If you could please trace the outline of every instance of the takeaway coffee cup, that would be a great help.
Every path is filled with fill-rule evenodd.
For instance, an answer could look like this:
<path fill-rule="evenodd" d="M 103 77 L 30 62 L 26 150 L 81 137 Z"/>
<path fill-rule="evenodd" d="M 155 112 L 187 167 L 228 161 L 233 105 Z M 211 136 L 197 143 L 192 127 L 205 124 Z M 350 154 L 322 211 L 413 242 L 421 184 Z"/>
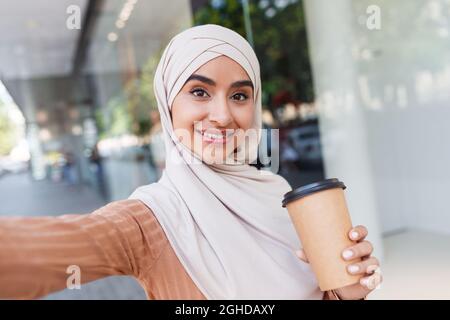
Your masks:
<path fill-rule="evenodd" d="M 361 277 L 347 273 L 347 265 L 360 260 L 346 261 L 342 258 L 342 251 L 355 243 L 349 239 L 348 234 L 352 227 L 351 220 L 346 203 L 344 194 L 345 184 L 334 178 L 309 184 L 295 189 L 285 194 L 281 205 L 287 208 L 310 264 L 318 280 L 320 289 L 324 291 L 335 289 L 357 283 Z"/>

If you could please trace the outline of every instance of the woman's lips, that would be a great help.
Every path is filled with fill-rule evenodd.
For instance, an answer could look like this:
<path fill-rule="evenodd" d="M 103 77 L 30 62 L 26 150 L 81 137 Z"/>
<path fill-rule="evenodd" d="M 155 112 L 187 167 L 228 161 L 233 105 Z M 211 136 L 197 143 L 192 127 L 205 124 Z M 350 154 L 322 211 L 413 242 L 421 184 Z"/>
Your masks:
<path fill-rule="evenodd" d="M 199 130 L 194 130 L 202 136 L 203 141 L 210 143 L 222 144 L 227 143 L 234 134 L 234 130 L 222 131 L 222 133 L 220 133 L 216 131 L 214 133 L 208 132 L 205 129 L 203 132 Z"/>

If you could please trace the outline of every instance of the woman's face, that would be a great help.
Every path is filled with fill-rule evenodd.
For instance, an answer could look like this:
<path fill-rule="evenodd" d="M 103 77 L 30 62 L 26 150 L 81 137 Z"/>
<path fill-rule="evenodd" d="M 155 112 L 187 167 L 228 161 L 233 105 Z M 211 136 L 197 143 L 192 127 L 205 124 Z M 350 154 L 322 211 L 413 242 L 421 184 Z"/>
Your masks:
<path fill-rule="evenodd" d="M 223 162 L 242 143 L 246 130 L 250 129 L 253 123 L 254 111 L 253 85 L 245 70 L 236 62 L 227 56 L 219 56 L 203 65 L 191 75 L 175 98 L 172 105 L 172 121 L 175 132 L 180 141 L 203 159 L 207 163 L 216 163 Z"/>

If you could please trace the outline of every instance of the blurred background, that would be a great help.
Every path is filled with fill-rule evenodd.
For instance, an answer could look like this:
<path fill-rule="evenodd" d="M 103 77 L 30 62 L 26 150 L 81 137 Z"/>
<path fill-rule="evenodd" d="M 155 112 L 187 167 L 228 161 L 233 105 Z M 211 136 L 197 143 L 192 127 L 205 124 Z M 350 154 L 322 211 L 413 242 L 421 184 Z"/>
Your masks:
<path fill-rule="evenodd" d="M 56 215 L 68 213 L 88 213 L 111 201 L 127 198 L 136 187 L 158 181 L 164 166 L 164 147 L 156 102 L 153 92 L 153 75 L 162 52 L 171 37 L 190 26 L 209 23 L 219 24 L 237 31 L 252 45 L 260 61 L 263 91 L 263 124 L 266 129 L 279 129 L 279 141 L 274 148 L 279 151 L 279 173 L 295 187 L 326 178 L 337 177 L 347 185 L 346 195 L 353 223 L 366 225 L 370 232 L 369 239 L 376 248 L 375 255 L 382 260 L 384 284 L 372 294 L 371 299 L 450 299 L 450 213 L 446 197 L 450 187 L 450 125 L 450 0 L 444 0 L 172 0 L 168 1 L 152 0 L 17 0 L 13 2 L 0 0 L 0 204 L 0 215 Z M 145 294 L 134 279 L 127 277 L 110 277 L 82 286 L 81 290 L 67 290 L 49 295 L 46 299 L 145 299 Z"/>

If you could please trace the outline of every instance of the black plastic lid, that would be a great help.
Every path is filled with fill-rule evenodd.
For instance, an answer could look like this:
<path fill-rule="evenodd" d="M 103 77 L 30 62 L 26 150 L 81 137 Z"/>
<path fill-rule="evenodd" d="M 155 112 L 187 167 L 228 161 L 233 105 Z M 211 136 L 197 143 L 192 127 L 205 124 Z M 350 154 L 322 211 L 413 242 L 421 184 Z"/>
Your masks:
<path fill-rule="evenodd" d="M 312 183 L 299 187 L 289 192 L 284 195 L 284 199 L 282 201 L 282 206 L 284 207 L 290 202 L 311 194 L 321 191 L 334 188 L 339 188 L 346 189 L 344 183 L 335 178 L 332 178 Z"/>

